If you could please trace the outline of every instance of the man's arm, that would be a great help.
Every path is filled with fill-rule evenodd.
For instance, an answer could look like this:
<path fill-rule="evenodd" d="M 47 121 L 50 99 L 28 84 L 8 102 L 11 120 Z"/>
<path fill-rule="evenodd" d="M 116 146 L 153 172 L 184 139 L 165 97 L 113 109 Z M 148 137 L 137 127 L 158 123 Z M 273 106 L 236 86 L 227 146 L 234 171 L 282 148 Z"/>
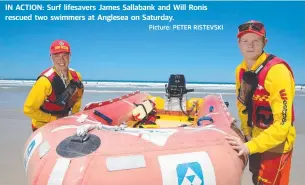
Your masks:
<path fill-rule="evenodd" d="M 71 113 L 74 114 L 80 111 L 81 105 L 81 103 L 82 99 L 79 99 L 72 108 Z"/>
<path fill-rule="evenodd" d="M 261 132 L 260 135 L 254 138 L 250 141 L 246 143 L 247 147 L 249 148 L 250 154 L 257 153 L 261 153 L 266 151 L 282 143 L 286 140 L 287 135 L 292 125 L 292 106 L 294 98 L 295 86 L 293 78 L 289 70 L 283 64 L 279 64 L 272 67 L 268 73 L 266 77 L 265 88 L 270 93 L 269 100 L 270 105 L 272 110 L 274 121 L 272 125 L 268 128 Z"/>
<path fill-rule="evenodd" d="M 56 118 L 56 117 L 42 111 L 40 109 L 41 106 L 47 97 L 47 96 L 51 94 L 52 90 L 51 85 L 48 79 L 44 77 L 40 77 L 33 86 L 24 104 L 24 114 L 33 119 L 43 122 L 49 122 L 57 119 Z"/>
<path fill-rule="evenodd" d="M 237 103 L 238 115 L 240 119 L 241 123 L 241 129 L 244 135 L 247 136 L 251 136 L 251 132 L 252 128 L 250 126 L 249 128 L 247 123 L 248 117 L 248 115 L 241 112 L 247 108 L 236 98 Z M 240 67 L 239 65 L 236 69 L 235 73 L 236 91 L 236 97 L 237 97 L 239 93 L 240 83 L 241 83 L 239 79 L 240 79 L 239 72 L 240 74 Z"/>

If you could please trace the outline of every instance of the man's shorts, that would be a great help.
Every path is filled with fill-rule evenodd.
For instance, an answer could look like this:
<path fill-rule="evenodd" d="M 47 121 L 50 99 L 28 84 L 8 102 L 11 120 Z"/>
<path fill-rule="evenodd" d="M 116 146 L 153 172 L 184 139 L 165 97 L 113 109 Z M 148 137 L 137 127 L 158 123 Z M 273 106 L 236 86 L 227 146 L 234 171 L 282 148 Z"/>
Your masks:
<path fill-rule="evenodd" d="M 292 151 L 282 154 L 266 152 L 262 154 L 256 154 L 250 155 L 249 162 L 249 170 L 253 173 L 253 177 L 252 179 L 254 184 L 259 185 L 288 185 L 289 183 L 290 171 L 291 165 Z"/>

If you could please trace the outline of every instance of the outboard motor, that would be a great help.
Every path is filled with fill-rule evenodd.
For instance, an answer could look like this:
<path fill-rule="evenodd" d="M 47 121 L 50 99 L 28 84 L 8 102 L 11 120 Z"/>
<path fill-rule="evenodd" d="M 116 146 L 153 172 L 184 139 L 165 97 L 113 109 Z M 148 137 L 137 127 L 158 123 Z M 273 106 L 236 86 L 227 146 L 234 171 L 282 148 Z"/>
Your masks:
<path fill-rule="evenodd" d="M 186 108 L 186 103 L 187 99 L 186 94 L 189 92 L 194 92 L 194 89 L 186 89 L 186 81 L 184 75 L 180 74 L 171 74 L 169 78 L 168 84 L 165 84 L 166 97 L 165 98 L 165 105 L 164 110 L 171 111 L 183 111 L 185 114 Z"/>

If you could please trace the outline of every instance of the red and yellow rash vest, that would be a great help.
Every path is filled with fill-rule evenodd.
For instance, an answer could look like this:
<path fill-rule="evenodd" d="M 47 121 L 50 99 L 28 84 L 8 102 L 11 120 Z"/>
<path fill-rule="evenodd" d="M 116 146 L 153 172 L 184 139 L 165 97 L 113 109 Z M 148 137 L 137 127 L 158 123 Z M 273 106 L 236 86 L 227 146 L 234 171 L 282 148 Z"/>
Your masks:
<path fill-rule="evenodd" d="M 267 63 L 264 69 L 259 73 L 258 78 L 259 84 L 254 93 L 253 99 L 253 112 L 252 116 L 253 122 L 253 127 L 249 127 L 247 123 L 247 115 L 242 112 L 246 108 L 242 103 L 237 100 L 238 113 L 241 121 L 241 128 L 244 134 L 253 137 L 250 141 L 246 143 L 251 154 L 256 153 L 262 153 L 266 151 L 285 153 L 292 150 L 296 135 L 295 127 L 293 125 L 294 117 L 293 108 L 293 104 L 295 92 L 295 84 L 293 74 L 288 64 L 279 58 L 276 57 Z M 244 60 L 236 69 L 236 93 L 238 94 L 243 73 L 248 70 Z M 254 64 L 250 70 L 255 70 L 267 59 L 267 54 L 263 53 Z"/>
<path fill-rule="evenodd" d="M 57 119 L 56 115 L 49 113 L 52 111 L 59 111 L 64 110 L 60 107 L 51 103 L 56 99 L 56 87 L 55 89 L 52 83 L 55 75 L 58 75 L 54 68 L 49 68 L 42 73 L 33 86 L 25 102 L 24 107 L 24 113 L 32 119 L 32 126 L 35 128 L 39 128 L 49 122 L 53 121 Z M 79 111 L 81 107 L 81 99 L 84 91 L 78 91 L 77 96 L 78 96 L 75 100 L 75 102 L 72 108 L 71 113 L 73 114 Z M 73 80 L 71 79 L 82 81 L 80 73 L 70 69 L 68 75 L 69 80 Z M 41 109 L 43 106 L 43 110 Z"/>

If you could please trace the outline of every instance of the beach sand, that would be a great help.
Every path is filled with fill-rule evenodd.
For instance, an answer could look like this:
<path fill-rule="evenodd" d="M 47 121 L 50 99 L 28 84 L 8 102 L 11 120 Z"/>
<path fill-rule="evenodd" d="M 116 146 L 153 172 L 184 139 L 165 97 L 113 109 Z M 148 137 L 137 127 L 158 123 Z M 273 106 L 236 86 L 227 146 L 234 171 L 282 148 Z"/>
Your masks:
<path fill-rule="evenodd" d="M 0 87 L 0 111 L 1 121 L 0 128 L 1 132 L 0 139 L 1 154 L 0 163 L 1 168 L 0 173 L 0 185 L 27 185 L 25 173 L 23 167 L 23 149 L 26 141 L 32 132 L 30 125 L 30 119 L 23 114 L 23 104 L 29 91 L 30 87 L 22 87 L 4 88 Z M 292 164 L 290 185 L 300 185 L 304 184 L 304 178 L 305 162 L 303 158 L 305 155 L 305 149 L 304 145 L 305 139 L 305 115 L 304 113 L 305 97 L 303 92 L 301 97 L 299 92 L 296 97 L 296 101 L 295 105 L 296 115 L 297 138 L 293 155 Z M 85 93 L 83 105 L 92 101 L 104 100 L 121 95 L 124 93 Z M 237 118 L 236 108 L 235 104 L 234 91 L 231 91 L 231 94 L 227 95 L 223 95 L 223 98 L 230 103 L 230 109 L 233 116 Z M 251 185 L 251 175 L 249 172 L 247 167 L 244 173 L 242 185 Z M 196 97 L 205 96 L 196 93 Z M 222 92 L 221 90 L 217 90 L 218 94 Z"/>

